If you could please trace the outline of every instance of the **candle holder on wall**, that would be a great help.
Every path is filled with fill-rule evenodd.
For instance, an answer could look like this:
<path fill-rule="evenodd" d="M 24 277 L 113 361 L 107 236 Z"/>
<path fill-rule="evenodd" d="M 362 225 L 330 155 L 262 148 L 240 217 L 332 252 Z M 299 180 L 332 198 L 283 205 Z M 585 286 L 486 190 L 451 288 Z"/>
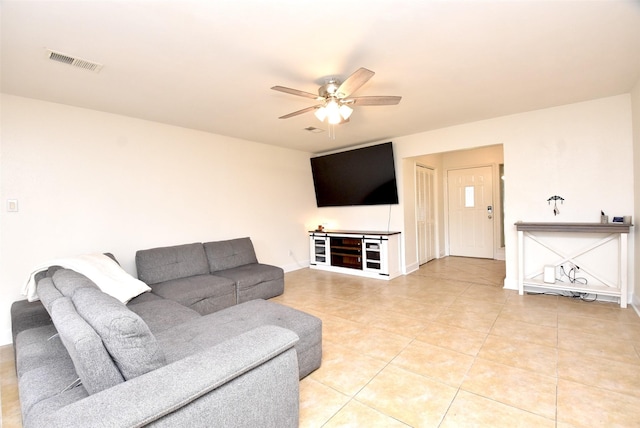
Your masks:
<path fill-rule="evenodd" d="M 554 216 L 559 214 L 560 212 L 557 206 L 557 201 L 559 200 L 561 203 L 562 204 L 564 200 L 565 199 L 560 196 L 556 195 L 553 196 L 547 199 L 548 204 L 550 205 L 551 201 L 554 201 L 554 206 L 553 213 L 554 211 Z"/>

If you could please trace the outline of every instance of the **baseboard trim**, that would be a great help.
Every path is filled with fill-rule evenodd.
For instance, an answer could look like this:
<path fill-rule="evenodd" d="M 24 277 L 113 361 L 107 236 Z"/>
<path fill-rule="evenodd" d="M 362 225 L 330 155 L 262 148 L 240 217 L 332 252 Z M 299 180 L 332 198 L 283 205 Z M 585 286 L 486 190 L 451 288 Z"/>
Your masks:
<path fill-rule="evenodd" d="M 309 267 L 309 260 L 305 260 L 303 261 L 299 261 L 285 265 L 281 266 L 285 273 L 307 268 Z"/>
<path fill-rule="evenodd" d="M 505 289 L 514 290 L 518 290 L 518 286 L 517 279 L 516 279 L 505 277 L 503 284 L 503 288 Z"/>
<path fill-rule="evenodd" d="M 413 264 L 406 265 L 404 274 L 406 275 L 414 272 L 418 270 L 419 268 L 419 263 L 411 263 Z"/>
<path fill-rule="evenodd" d="M 632 294 L 630 301 L 630 305 L 634 310 L 639 317 L 640 317 L 640 297 L 639 297 L 634 294 Z"/>
<path fill-rule="evenodd" d="M 11 329 L 6 329 L 6 330 L 1 333 L 3 334 L 0 334 L 0 346 L 11 345 L 12 343 L 12 334 Z"/>

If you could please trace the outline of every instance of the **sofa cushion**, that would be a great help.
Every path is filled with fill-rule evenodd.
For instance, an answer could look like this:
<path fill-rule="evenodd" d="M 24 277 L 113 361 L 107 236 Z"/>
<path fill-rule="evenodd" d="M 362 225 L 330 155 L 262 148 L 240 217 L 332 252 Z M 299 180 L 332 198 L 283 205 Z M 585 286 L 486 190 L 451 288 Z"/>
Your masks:
<path fill-rule="evenodd" d="M 164 282 L 152 285 L 153 293 L 167 299 L 175 301 L 187 307 L 195 310 L 202 315 L 214 312 L 232 305 L 236 304 L 236 287 L 234 281 L 227 278 L 207 274 L 203 275 L 198 275 Z"/>
<path fill-rule="evenodd" d="M 59 269 L 53 274 L 52 278 L 53 282 L 62 295 L 70 297 L 80 288 L 90 287 L 98 289 L 97 285 L 87 277 L 71 269 Z"/>
<path fill-rule="evenodd" d="M 160 332 L 195 318 L 199 318 L 202 316 L 196 311 L 180 304 L 172 300 L 160 298 L 158 296 L 158 300 L 151 300 L 132 305 L 128 305 L 128 308 L 141 317 L 154 335 Z"/>
<path fill-rule="evenodd" d="M 129 307 L 133 306 L 140 303 L 144 303 L 149 301 L 160 300 L 165 300 L 165 299 L 151 292 L 148 293 L 144 293 L 132 299 L 128 302 L 125 304 Z"/>
<path fill-rule="evenodd" d="M 220 276 L 231 279 L 235 282 L 239 290 L 244 290 L 262 282 L 280 279 L 284 278 L 284 272 L 282 268 L 274 266 L 257 263 L 253 263 L 237 267 L 216 272 L 216 276 Z"/>
<path fill-rule="evenodd" d="M 61 297 L 53 302 L 51 306 L 51 314 L 53 322 L 68 353 L 71 358 L 77 374 L 88 393 L 93 394 L 109 388 L 124 381 L 123 377 L 105 348 L 101 339 L 96 332 L 78 313 L 70 297 Z"/>
<path fill-rule="evenodd" d="M 77 289 L 72 298 L 79 314 L 95 329 L 125 380 L 131 379 L 163 366 L 165 362 L 165 358 L 149 328 L 143 320 L 118 300 L 94 288 Z"/>
<path fill-rule="evenodd" d="M 12 342 L 14 345 L 14 356 L 16 352 L 16 341 L 18 334 L 24 331 L 34 329 L 43 326 L 52 326 L 52 322 L 49 313 L 44 306 L 41 301 L 29 302 L 25 299 L 14 302 L 11 306 L 10 312 L 11 318 Z"/>
<path fill-rule="evenodd" d="M 253 245 L 250 238 L 246 237 L 223 241 L 209 242 L 204 244 L 204 248 L 208 262 L 210 272 L 214 273 L 218 271 L 229 269 L 248 264 L 258 262 Z"/>
<path fill-rule="evenodd" d="M 51 400 L 65 400 L 67 405 L 88 396 L 87 390 L 78 381 L 78 376 L 71 360 L 68 356 L 65 358 L 53 361 L 24 373 L 19 382 L 19 395 L 22 414 L 22 424 L 14 424 L 5 421 L 7 427 L 12 426 L 35 427 L 51 427 L 51 425 L 30 423 L 31 416 L 45 412 L 50 412 L 57 407 L 48 406 Z"/>
<path fill-rule="evenodd" d="M 36 285 L 39 298 L 49 313 L 52 302 L 63 296 L 71 297 L 77 288 L 89 287 L 98 288 L 93 282 L 85 276 L 78 273 L 72 270 L 62 268 L 54 269 L 54 273 L 39 280 Z"/>
<path fill-rule="evenodd" d="M 17 336 L 13 344 L 16 355 L 16 369 L 18 380 L 25 373 L 42 366 L 46 366 L 63 359 L 69 359 L 69 354 L 61 340 L 59 335 L 53 324 L 37 327 L 21 331 Z"/>
<path fill-rule="evenodd" d="M 150 285 L 166 281 L 209 273 L 209 267 L 202 243 L 194 243 L 175 246 L 142 250 L 136 251 L 136 264 L 139 279 Z"/>
<path fill-rule="evenodd" d="M 54 273 L 58 270 L 63 268 L 60 266 L 51 266 L 44 270 L 37 273 L 36 274 L 34 278 L 37 284 L 40 280 L 46 277 L 52 277 Z"/>
<path fill-rule="evenodd" d="M 235 281 L 237 289 L 237 303 L 241 303 L 247 301 L 257 299 L 268 299 L 280 295 L 284 292 L 284 272 L 282 268 L 275 266 L 256 263 L 252 263 L 234 268 L 216 272 L 215 275 L 225 277 Z"/>
<path fill-rule="evenodd" d="M 299 340 L 295 347 L 298 356 L 299 372 L 300 380 L 320 366 L 322 354 L 322 322 L 319 318 L 296 309 L 273 302 L 258 299 L 236 305 L 206 316 L 201 317 L 176 326 L 157 335 L 158 340 L 166 356 L 168 362 L 172 362 L 201 351 L 233 337 L 261 326 L 272 325 L 291 330 L 298 335 Z"/>
<path fill-rule="evenodd" d="M 57 298 L 63 297 L 61 293 L 55 286 L 52 279 L 49 276 L 40 280 L 37 284 L 37 290 L 39 298 L 46 310 L 50 313 L 52 304 Z"/>

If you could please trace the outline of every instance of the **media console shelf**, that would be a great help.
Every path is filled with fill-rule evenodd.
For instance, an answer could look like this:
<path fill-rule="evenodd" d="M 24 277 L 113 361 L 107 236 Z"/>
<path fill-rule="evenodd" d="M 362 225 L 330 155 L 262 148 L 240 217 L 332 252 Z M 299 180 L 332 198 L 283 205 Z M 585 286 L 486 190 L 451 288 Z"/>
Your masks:
<path fill-rule="evenodd" d="M 516 222 L 516 226 L 518 237 L 518 294 L 523 295 L 525 286 L 531 286 L 544 290 L 554 290 L 584 293 L 615 297 L 619 298 L 621 308 L 627 308 L 628 256 L 628 244 L 627 238 L 631 225 L 620 223 L 536 223 Z M 535 266 L 536 270 L 525 273 L 525 240 L 530 241 L 556 255 L 558 259 L 551 265 L 554 269 L 568 262 L 580 266 L 580 270 L 598 280 L 598 284 L 585 284 L 555 281 L 551 283 L 536 279 L 543 275 L 544 266 Z M 598 249 L 612 241 L 617 243 L 617 257 L 618 261 L 616 282 L 606 279 L 599 274 L 597 269 L 593 269 L 581 261 L 576 261 L 579 257 Z M 581 239 L 591 236 L 590 242 L 577 250 L 562 250 L 551 245 L 548 241 L 555 236 L 570 239 L 577 236 Z"/>
<path fill-rule="evenodd" d="M 400 247 L 399 242 L 400 232 L 356 231 L 309 231 L 310 243 L 310 268 L 388 280 L 400 276 Z"/>

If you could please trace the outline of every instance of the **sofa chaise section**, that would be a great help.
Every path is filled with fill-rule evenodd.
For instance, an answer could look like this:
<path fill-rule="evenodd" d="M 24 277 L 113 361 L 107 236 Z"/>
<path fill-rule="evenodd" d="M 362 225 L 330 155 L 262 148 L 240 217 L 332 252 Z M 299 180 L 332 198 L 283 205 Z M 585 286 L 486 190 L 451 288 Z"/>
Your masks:
<path fill-rule="evenodd" d="M 157 333 L 156 337 L 162 348 L 168 361 L 178 360 L 190 354 L 217 344 L 235 336 L 264 325 L 273 325 L 293 331 L 299 339 L 295 346 L 298 362 L 299 378 L 301 379 L 320 367 L 322 356 L 322 323 L 320 319 L 304 312 L 273 302 L 256 299 L 195 319 Z"/>
<path fill-rule="evenodd" d="M 142 318 L 122 303 L 99 290 L 92 281 L 73 271 L 63 269 L 38 283 L 38 293 L 54 324 L 21 331 L 17 336 L 16 346 L 19 389 L 24 427 L 115 426 L 298 426 L 298 358 L 294 347 L 299 337 L 290 330 L 270 325 L 256 325 L 221 340 L 214 344 L 201 346 L 176 358 L 173 350 L 164 347 Z M 153 298 L 141 299 L 135 305 L 143 315 L 155 310 L 171 311 L 177 304 L 169 300 Z M 206 318 L 185 307 L 182 325 L 195 325 L 180 332 L 189 337 L 199 333 L 194 322 Z M 169 336 L 171 317 L 164 315 L 151 323 L 165 338 Z"/>
<path fill-rule="evenodd" d="M 38 390 L 49 390 L 49 396 L 31 406 L 29 414 L 23 415 L 24 428 L 115 427 L 149 426 L 168 427 L 184 426 L 195 427 L 209 427 L 213 426 L 236 427 L 262 426 L 269 427 L 298 427 L 298 414 L 299 386 L 296 355 L 293 347 L 296 337 L 292 332 L 274 326 L 264 326 L 228 340 L 220 344 L 93 395 L 88 395 L 82 385 L 73 387 L 76 376 L 69 358 L 60 360 L 55 366 L 49 365 L 31 375 L 31 385 L 24 385 L 26 379 L 20 380 L 21 389 Z M 41 337 L 41 343 L 48 343 L 49 335 Z M 51 389 L 52 377 L 60 379 Z"/>

